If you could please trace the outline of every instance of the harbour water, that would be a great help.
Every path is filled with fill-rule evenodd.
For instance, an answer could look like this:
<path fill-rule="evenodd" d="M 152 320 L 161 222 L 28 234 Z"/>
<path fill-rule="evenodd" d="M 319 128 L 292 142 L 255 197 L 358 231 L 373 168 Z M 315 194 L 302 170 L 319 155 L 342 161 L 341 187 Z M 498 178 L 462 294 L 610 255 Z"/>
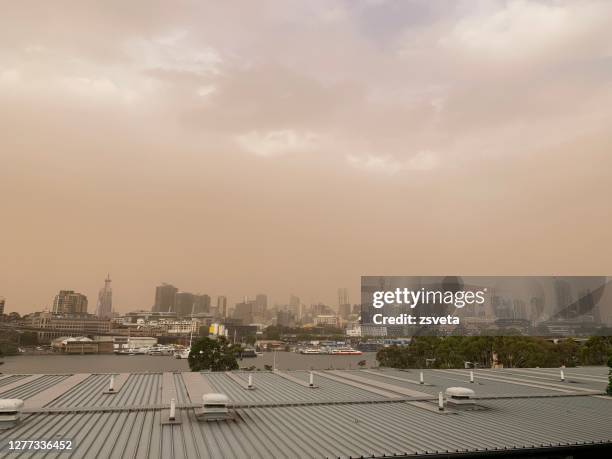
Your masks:
<path fill-rule="evenodd" d="M 189 371 L 187 360 L 183 359 L 176 359 L 170 356 L 126 355 L 121 356 L 109 354 L 87 355 L 52 355 L 30 355 L 8 356 L 3 358 L 4 364 L 0 366 L 0 373 L 23 374 L 40 373 L 52 374 L 65 373 L 88 373 L 166 371 Z M 354 356 L 306 355 L 290 352 L 268 352 L 255 358 L 244 358 L 238 362 L 241 368 L 254 366 L 263 370 L 266 364 L 282 370 L 299 370 L 352 369 L 359 368 L 358 362 L 365 360 L 367 368 L 376 367 L 375 353 L 366 353 Z"/>

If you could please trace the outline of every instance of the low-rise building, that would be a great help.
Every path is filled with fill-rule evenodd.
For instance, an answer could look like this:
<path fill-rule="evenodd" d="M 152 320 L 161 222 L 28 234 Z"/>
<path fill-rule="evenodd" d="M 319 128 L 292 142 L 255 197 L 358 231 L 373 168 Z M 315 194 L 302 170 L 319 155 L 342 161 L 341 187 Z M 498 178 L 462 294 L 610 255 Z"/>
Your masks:
<path fill-rule="evenodd" d="M 39 342 L 48 342 L 56 338 L 64 336 L 94 335 L 99 334 L 106 334 L 110 332 L 111 328 L 109 319 L 102 319 L 90 314 L 68 315 L 45 312 L 38 312 L 29 316 L 27 325 L 33 328 L 40 329 L 37 332 Z"/>
<path fill-rule="evenodd" d="M 337 327 L 339 322 L 337 315 L 326 314 L 324 315 L 319 315 L 315 316 L 313 322 L 315 326 L 324 326 Z"/>
<path fill-rule="evenodd" d="M 94 340 L 101 342 L 110 342 L 112 346 L 112 351 L 118 352 L 123 350 L 143 348 L 155 346 L 158 342 L 158 338 L 147 336 L 127 336 L 117 335 L 111 336 L 94 336 Z"/>
<path fill-rule="evenodd" d="M 113 352 L 113 342 L 95 340 L 87 337 L 78 336 L 76 337 L 62 337 L 52 341 L 52 345 L 53 349 L 59 352 L 67 354 L 88 354 L 109 353 Z"/>

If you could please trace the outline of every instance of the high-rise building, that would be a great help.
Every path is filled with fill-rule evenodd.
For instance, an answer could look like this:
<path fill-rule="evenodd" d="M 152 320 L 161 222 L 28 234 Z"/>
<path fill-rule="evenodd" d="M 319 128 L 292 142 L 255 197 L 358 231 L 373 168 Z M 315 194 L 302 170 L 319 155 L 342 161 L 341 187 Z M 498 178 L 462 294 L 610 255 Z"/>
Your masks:
<path fill-rule="evenodd" d="M 255 300 L 255 307 L 254 314 L 262 318 L 266 311 L 268 302 L 267 295 L 265 294 L 257 294 Z"/>
<path fill-rule="evenodd" d="M 346 319 L 350 316 L 352 311 L 352 307 L 351 304 L 345 303 L 347 304 L 341 304 L 339 307 L 338 314 L 341 318 Z"/>
<path fill-rule="evenodd" d="M 162 285 L 156 287 L 155 297 L 155 301 L 154 305 L 152 309 L 155 312 L 168 312 L 175 311 L 174 307 L 175 297 L 176 293 L 179 292 L 177 288 L 170 284 L 163 283 Z"/>
<path fill-rule="evenodd" d="M 298 296 L 291 294 L 289 300 L 289 310 L 293 312 L 295 316 L 301 319 L 303 315 L 300 307 L 301 303 L 300 299 Z"/>
<path fill-rule="evenodd" d="M 225 296 L 218 296 L 217 299 L 217 313 L 219 316 L 223 318 L 227 318 L 227 297 Z"/>
<path fill-rule="evenodd" d="M 174 310 L 178 316 L 187 316 L 191 314 L 194 310 L 195 300 L 195 295 L 191 293 L 187 292 L 177 292 L 175 295 L 174 306 Z"/>
<path fill-rule="evenodd" d="M 71 290 L 61 290 L 55 297 L 53 305 L 53 313 L 58 314 L 86 314 L 88 302 L 86 296 Z"/>
<path fill-rule="evenodd" d="M 338 288 L 338 312 L 339 316 L 346 319 L 350 315 L 351 309 L 348 292 L 348 288 Z"/>
<path fill-rule="evenodd" d="M 211 306 L 211 297 L 206 294 L 199 294 L 194 296 L 194 313 L 206 313 L 210 312 Z"/>
<path fill-rule="evenodd" d="M 0 315 L 4 314 L 5 304 L 5 299 L 4 297 L 0 297 Z"/>
<path fill-rule="evenodd" d="M 247 325 L 255 322 L 255 310 L 257 306 L 255 301 L 250 301 L 246 298 L 242 303 L 236 303 L 234 311 L 234 318 L 241 320 L 243 325 Z"/>
<path fill-rule="evenodd" d="M 277 325 L 283 327 L 295 327 L 296 321 L 296 317 L 293 311 L 285 310 L 281 310 L 277 312 Z"/>
<path fill-rule="evenodd" d="M 339 306 L 350 303 L 349 302 L 348 288 L 339 288 L 338 291 L 338 302 Z"/>
<path fill-rule="evenodd" d="M 112 317 L 112 294 L 110 274 L 106 277 L 104 286 L 99 292 L 96 313 L 97 317 L 107 319 Z"/>

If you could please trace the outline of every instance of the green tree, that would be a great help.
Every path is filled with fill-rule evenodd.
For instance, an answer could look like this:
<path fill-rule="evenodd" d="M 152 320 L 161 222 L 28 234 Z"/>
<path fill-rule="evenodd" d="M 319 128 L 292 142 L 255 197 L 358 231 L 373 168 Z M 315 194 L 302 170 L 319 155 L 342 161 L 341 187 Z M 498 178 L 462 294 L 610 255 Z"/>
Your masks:
<path fill-rule="evenodd" d="M 207 370 L 214 371 L 225 371 L 234 370 L 239 368 L 236 356 L 236 352 L 239 348 L 233 348 L 224 336 L 216 339 L 205 337 L 199 340 L 191 346 L 191 351 L 188 357 L 188 361 L 191 371 L 203 371 Z"/>
<path fill-rule="evenodd" d="M 606 363 L 608 354 L 612 352 L 612 337 L 594 336 L 589 338 L 582 348 L 580 354 L 581 363 L 585 365 L 601 365 Z"/>
<path fill-rule="evenodd" d="M 557 344 L 557 351 L 559 355 L 559 364 L 568 367 L 575 367 L 579 362 L 580 349 L 578 344 L 571 337 Z"/>

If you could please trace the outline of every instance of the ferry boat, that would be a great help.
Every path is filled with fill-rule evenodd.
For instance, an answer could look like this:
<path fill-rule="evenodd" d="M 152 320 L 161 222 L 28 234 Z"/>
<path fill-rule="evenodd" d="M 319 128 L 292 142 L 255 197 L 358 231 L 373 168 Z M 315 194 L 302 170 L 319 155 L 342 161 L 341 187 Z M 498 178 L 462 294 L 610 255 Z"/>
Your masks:
<path fill-rule="evenodd" d="M 141 355 L 146 354 L 149 352 L 149 348 L 126 348 L 128 349 L 123 349 L 115 352 L 116 354 L 121 355 Z"/>
<path fill-rule="evenodd" d="M 313 348 L 312 348 L 301 349 L 300 352 L 301 354 L 312 355 L 319 355 L 324 353 L 319 349 Z"/>
<path fill-rule="evenodd" d="M 342 348 L 338 348 L 331 350 L 330 354 L 333 355 L 360 355 L 364 354 L 362 352 L 351 347 L 340 347 Z"/>
<path fill-rule="evenodd" d="M 157 345 L 154 346 L 149 348 L 148 353 L 148 355 L 155 356 L 164 356 L 173 355 L 173 348 L 169 346 Z"/>

